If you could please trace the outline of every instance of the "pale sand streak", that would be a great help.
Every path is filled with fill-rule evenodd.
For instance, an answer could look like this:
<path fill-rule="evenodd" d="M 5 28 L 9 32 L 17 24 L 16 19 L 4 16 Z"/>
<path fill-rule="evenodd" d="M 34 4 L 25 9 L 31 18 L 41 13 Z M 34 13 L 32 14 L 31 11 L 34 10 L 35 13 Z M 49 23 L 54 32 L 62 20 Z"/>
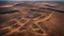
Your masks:
<path fill-rule="evenodd" d="M 53 14 L 54 12 L 42 20 L 39 20 L 41 21 L 45 21 L 50 18 Z M 20 27 L 14 30 L 10 30 L 12 31 L 4 35 L 7 35 L 15 32 L 18 31 L 18 30 L 21 26 Z M 35 24 L 39 27 L 40 27 L 41 30 L 45 32 L 37 23 Z M 30 21 L 31 20 L 27 21 L 30 22 Z M 17 22 L 19 23 L 18 20 Z M 26 21 L 26 23 L 27 23 L 27 22 Z M 25 24 L 24 23 L 24 25 L 25 25 Z M 39 22 L 39 21 L 38 21 L 38 22 Z"/>
<path fill-rule="evenodd" d="M 20 29 L 23 25 L 18 28 L 17 28 L 15 30 L 12 30 L 10 32 L 4 35 L 5 36 L 5 35 L 8 35 L 18 31 L 18 29 Z M 31 21 L 29 20 L 26 23 Z M 18 23 L 19 24 L 19 23 Z M 25 25 L 25 24 L 24 24 Z"/>
<path fill-rule="evenodd" d="M 39 20 L 42 21 L 43 22 L 50 18 L 54 13 L 53 11 L 53 13 L 49 14 L 49 16 L 45 17 L 43 20 Z M 41 30 L 45 32 L 45 28 L 42 29 L 37 23 L 40 22 L 38 21 L 36 24 Z"/>
<path fill-rule="evenodd" d="M 50 13 L 52 14 L 48 14 L 50 15 L 41 20 L 40 20 L 36 22 L 42 21 L 43 22 L 49 19 L 55 12 Z"/>

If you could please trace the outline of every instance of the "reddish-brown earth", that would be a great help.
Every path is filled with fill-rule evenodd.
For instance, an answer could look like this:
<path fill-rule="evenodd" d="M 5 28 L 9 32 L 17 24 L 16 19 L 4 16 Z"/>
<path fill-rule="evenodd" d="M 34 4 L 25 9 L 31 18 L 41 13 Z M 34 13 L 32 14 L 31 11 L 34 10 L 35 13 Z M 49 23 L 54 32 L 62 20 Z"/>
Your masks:
<path fill-rule="evenodd" d="M 1 10 L 0 10 L 0 36 L 64 36 L 64 10 L 63 9 L 64 9 L 64 7 L 63 7 L 64 5 L 63 4 L 57 4 L 57 3 L 49 3 L 49 2 L 14 2 L 14 3 L 9 5 L 9 4 L 8 5 L 0 6 L 0 8 Z M 14 10 L 18 10 L 18 11 L 14 11 Z M 2 12 L 6 12 L 3 14 Z M 12 13 L 9 13 L 12 12 Z M 15 12 L 13 13 L 13 12 Z M 11 9 L 12 9 L 12 10 Z M 2 14 L 1 13 L 2 13 Z"/>

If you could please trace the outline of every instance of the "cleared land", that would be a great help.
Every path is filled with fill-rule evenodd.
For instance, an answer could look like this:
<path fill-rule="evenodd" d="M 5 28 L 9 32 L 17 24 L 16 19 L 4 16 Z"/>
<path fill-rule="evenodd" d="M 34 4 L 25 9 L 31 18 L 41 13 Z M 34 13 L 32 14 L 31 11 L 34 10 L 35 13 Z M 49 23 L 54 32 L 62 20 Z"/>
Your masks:
<path fill-rule="evenodd" d="M 0 8 L 0 36 L 64 36 L 64 4 L 60 4 L 52 2 L 13 2 L 5 5 L 1 5 Z"/>

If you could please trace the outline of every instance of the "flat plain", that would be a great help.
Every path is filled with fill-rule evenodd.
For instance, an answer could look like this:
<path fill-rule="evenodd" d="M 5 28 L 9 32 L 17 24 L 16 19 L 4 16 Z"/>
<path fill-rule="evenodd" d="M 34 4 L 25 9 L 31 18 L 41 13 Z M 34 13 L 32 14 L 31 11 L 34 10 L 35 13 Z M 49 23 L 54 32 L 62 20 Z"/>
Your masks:
<path fill-rule="evenodd" d="M 64 4 L 59 2 L 41 2 L 43 1 L 39 2 L 33 2 L 29 1 L 31 2 L 26 1 L 28 2 L 24 2 L 18 1 L 19 2 L 14 1 L 12 2 L 8 2 L 4 4 L 4 3 L 0 5 L 0 36 L 64 36 Z"/>

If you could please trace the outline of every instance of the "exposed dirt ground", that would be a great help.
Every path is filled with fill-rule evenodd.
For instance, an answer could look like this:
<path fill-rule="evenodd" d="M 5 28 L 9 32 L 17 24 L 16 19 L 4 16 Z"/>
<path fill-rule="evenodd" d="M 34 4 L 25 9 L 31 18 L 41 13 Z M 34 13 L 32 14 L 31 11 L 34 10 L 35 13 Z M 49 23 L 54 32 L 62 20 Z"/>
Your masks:
<path fill-rule="evenodd" d="M 49 2 L 13 2 L 9 4 L 7 2 L 7 5 L 0 6 L 0 36 L 64 36 L 64 4 L 60 4 Z"/>

